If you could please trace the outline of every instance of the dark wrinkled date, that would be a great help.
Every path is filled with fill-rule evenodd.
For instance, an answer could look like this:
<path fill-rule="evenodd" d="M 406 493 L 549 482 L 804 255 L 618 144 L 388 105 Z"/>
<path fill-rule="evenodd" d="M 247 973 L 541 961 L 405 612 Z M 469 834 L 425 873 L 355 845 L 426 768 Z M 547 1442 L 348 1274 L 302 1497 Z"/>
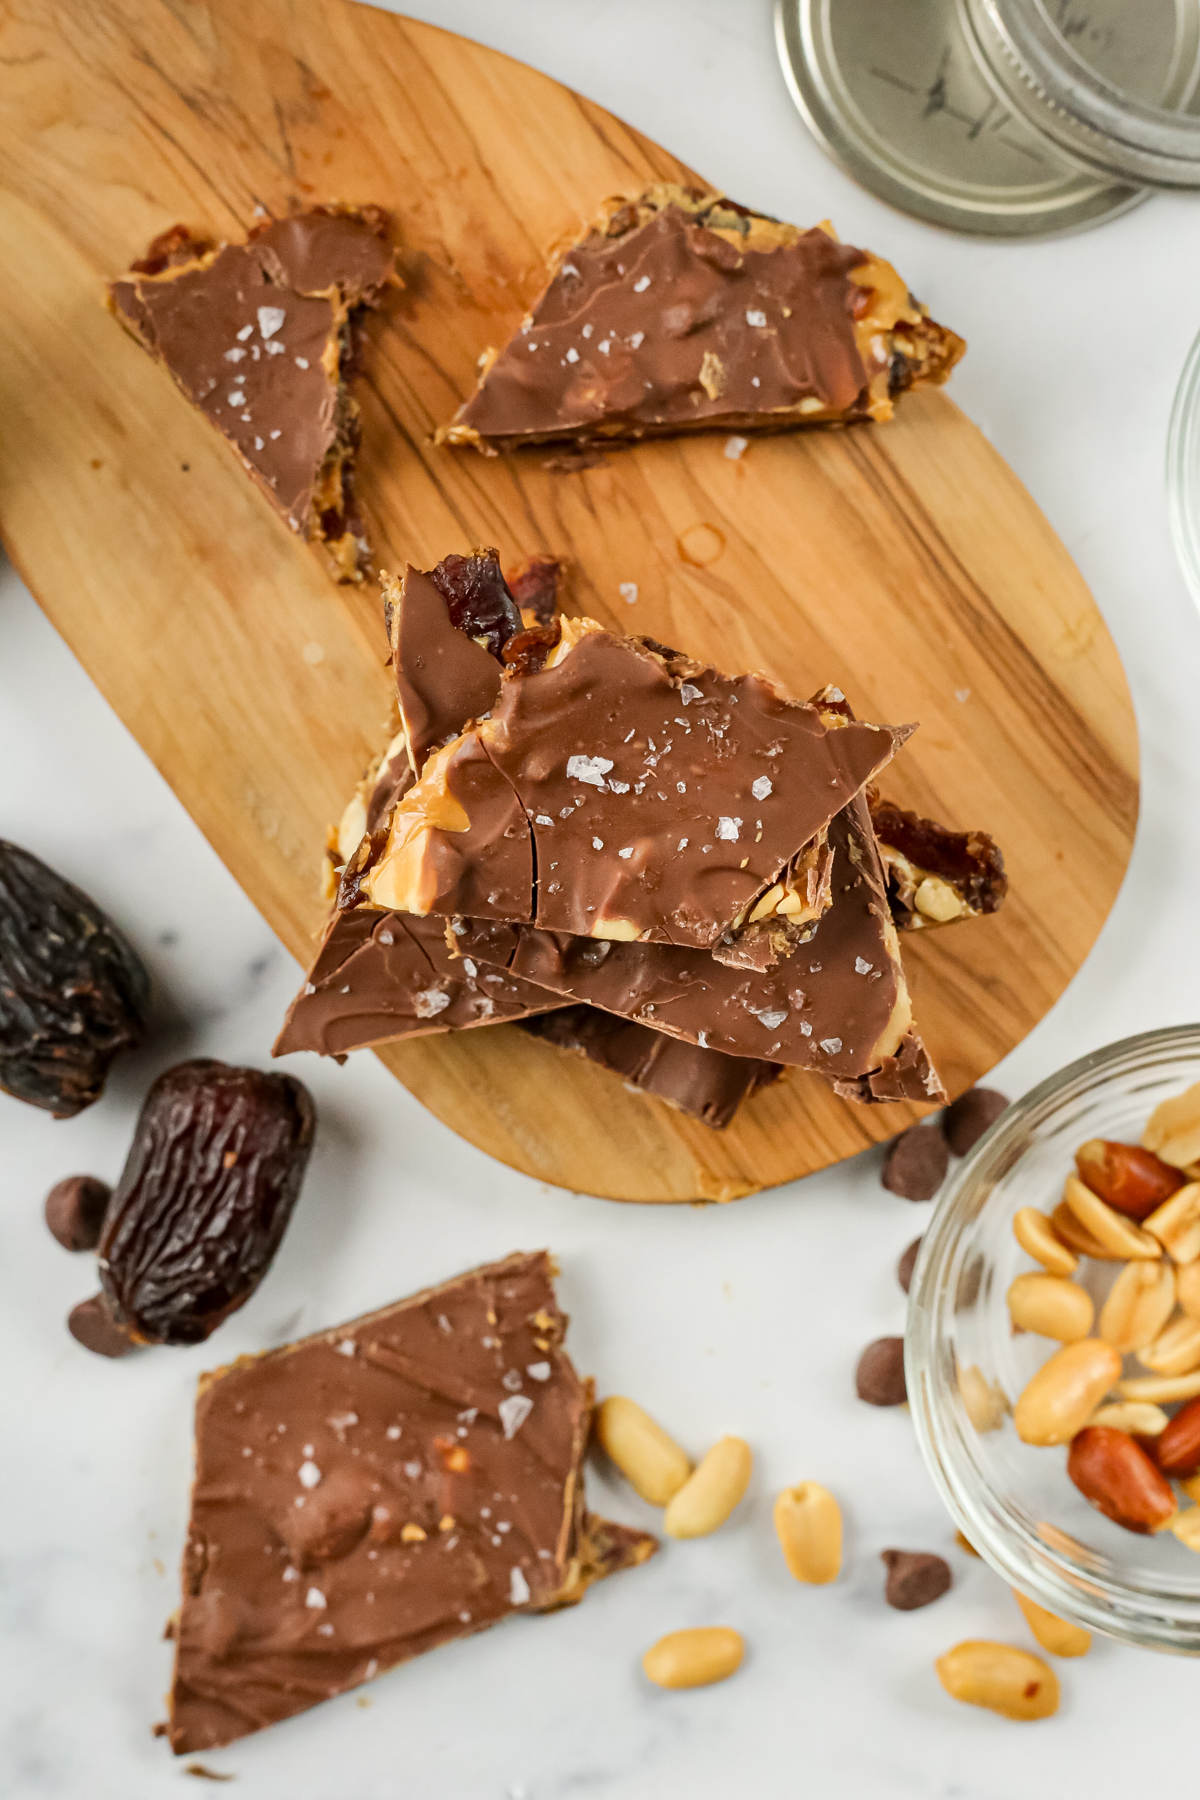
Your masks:
<path fill-rule="evenodd" d="M 494 549 L 482 548 L 467 556 L 452 554 L 443 559 L 430 573 L 430 578 L 446 601 L 451 622 L 455 628 L 483 643 L 498 660 L 508 639 L 522 630 L 523 624 L 520 613 L 501 571 L 498 554 Z"/>
<path fill-rule="evenodd" d="M 111 1061 L 122 1051 L 138 1046 L 144 1034 L 150 990 L 149 975 L 133 948 L 94 902 L 30 853 L 0 839 L 0 1089 L 61 1118 L 72 1117 L 100 1097 Z"/>
<path fill-rule="evenodd" d="M 102 1286 L 112 1317 L 142 1342 L 189 1344 L 204 1340 L 255 1291 L 278 1249 L 301 1185 L 315 1130 L 315 1110 L 306 1089 L 294 1078 L 199 1059 L 170 1069 L 156 1081 L 145 1101 L 125 1168 L 108 1208 L 99 1249 Z"/>

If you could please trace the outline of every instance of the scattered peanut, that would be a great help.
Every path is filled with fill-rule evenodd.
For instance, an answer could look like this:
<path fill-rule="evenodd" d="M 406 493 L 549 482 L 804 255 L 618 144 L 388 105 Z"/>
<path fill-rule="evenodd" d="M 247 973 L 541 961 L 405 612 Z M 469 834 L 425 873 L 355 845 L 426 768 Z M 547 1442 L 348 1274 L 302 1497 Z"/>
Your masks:
<path fill-rule="evenodd" d="M 1019 1438 L 1034 1445 L 1054 1445 L 1068 1442 L 1082 1427 L 1121 1374 L 1122 1359 L 1115 1349 L 1101 1340 L 1085 1339 L 1056 1351 L 1032 1377 L 1016 1404 L 1014 1420 Z"/>
<path fill-rule="evenodd" d="M 1200 1503 L 1200 1475 L 1177 1479 L 1177 1485 L 1186 1496 L 1196 1502 Z"/>
<path fill-rule="evenodd" d="M 1067 1462 L 1067 1475 L 1093 1506 L 1122 1528 L 1145 1535 L 1160 1531 L 1176 1513 L 1176 1500 L 1168 1482 L 1135 1439 L 1123 1431 L 1089 1425 L 1072 1439 Z"/>
<path fill-rule="evenodd" d="M 1067 1344 L 1087 1337 L 1093 1324 L 1094 1310 L 1092 1299 L 1085 1289 L 1066 1278 L 1046 1273 L 1029 1273 L 1018 1276 L 1010 1285 L 1007 1295 L 1008 1310 L 1014 1326 Z"/>
<path fill-rule="evenodd" d="M 1179 1376 L 1158 1375 L 1123 1379 L 1115 1384 L 1115 1393 L 1123 1399 L 1164 1404 L 1174 1401 L 1190 1399 L 1200 1394 L 1200 1372 Z"/>
<path fill-rule="evenodd" d="M 1036 1640 L 1049 1653 L 1066 1658 L 1078 1657 L 1087 1653 L 1092 1643 L 1091 1635 L 1087 1630 L 1059 1617 L 1030 1599 L 1014 1588 L 1012 1592 Z"/>
<path fill-rule="evenodd" d="M 686 1454 L 636 1402 L 624 1396 L 611 1396 L 603 1401 L 596 1412 L 595 1431 L 601 1446 L 642 1498 L 654 1505 L 665 1506 L 688 1479 L 692 1466 Z"/>
<path fill-rule="evenodd" d="M 955 1541 L 960 1548 L 973 1557 L 979 1559 L 979 1553 L 974 1546 L 961 1530 L 956 1530 L 955 1535 Z"/>
<path fill-rule="evenodd" d="M 1200 1182 L 1190 1182 L 1180 1188 L 1162 1205 L 1144 1220 L 1144 1230 L 1163 1244 L 1176 1264 L 1189 1265 L 1200 1259 Z"/>
<path fill-rule="evenodd" d="M 1185 1376 L 1200 1368 L 1200 1320 L 1182 1315 L 1169 1323 L 1151 1343 L 1138 1351 L 1138 1360 L 1146 1367 L 1163 1376 Z"/>
<path fill-rule="evenodd" d="M 1099 1321 L 1099 1335 L 1121 1353 L 1141 1350 L 1156 1338 L 1175 1309 L 1176 1277 L 1171 1264 L 1163 1260 L 1156 1262 L 1131 1262 L 1121 1271 L 1102 1306 Z"/>
<path fill-rule="evenodd" d="M 816 1482 L 806 1481 L 784 1490 L 777 1497 L 774 1508 L 775 1527 L 789 1571 L 796 1580 L 813 1585 L 825 1585 L 835 1580 L 840 1571 L 842 1552 L 842 1519 L 837 1501 L 827 1489 Z"/>
<path fill-rule="evenodd" d="M 1177 1270 L 1176 1277 L 1176 1292 L 1177 1302 L 1183 1312 L 1192 1317 L 1200 1317 L 1200 1262 L 1192 1262 Z"/>
<path fill-rule="evenodd" d="M 1101 1243 L 1084 1227 L 1065 1202 L 1060 1202 L 1051 1215 L 1051 1223 L 1056 1233 L 1079 1255 L 1102 1261 L 1126 1261 L 1124 1253 L 1112 1249 Z"/>
<path fill-rule="evenodd" d="M 753 1459 L 748 1445 L 741 1438 L 726 1436 L 715 1444 L 669 1501 L 664 1514 L 663 1527 L 668 1536 L 679 1538 L 691 1538 L 708 1535 L 726 1520 L 743 1497 L 750 1479 Z"/>
<path fill-rule="evenodd" d="M 1176 1168 L 1184 1168 L 1200 1159 L 1200 1082 L 1181 1094 L 1159 1104 L 1151 1114 L 1142 1135 L 1142 1147 L 1154 1152 L 1162 1161 Z"/>
<path fill-rule="evenodd" d="M 1169 1476 L 1191 1478 L 1200 1473 L 1200 1399 L 1193 1399 L 1182 1407 L 1165 1428 L 1155 1445 L 1155 1459 L 1160 1469 Z"/>
<path fill-rule="evenodd" d="M 1094 1240 L 1122 1259 L 1133 1260 L 1159 1258 L 1162 1254 L 1162 1245 L 1124 1215 L 1108 1205 L 1075 1175 L 1069 1175 L 1064 1186 L 1063 1202 L 1077 1221 Z"/>
<path fill-rule="evenodd" d="M 1078 1268 L 1078 1258 L 1058 1234 L 1048 1216 L 1033 1207 L 1025 1207 L 1018 1210 L 1013 1219 L 1013 1232 L 1020 1246 L 1050 1273 L 1068 1277 Z"/>
<path fill-rule="evenodd" d="M 1181 1185 L 1182 1177 L 1147 1149 L 1130 1144 L 1096 1139 L 1085 1143 L 1076 1153 L 1076 1164 L 1080 1178 L 1107 1204 L 1140 1223 Z"/>
<path fill-rule="evenodd" d="M 1007 1396 L 997 1383 L 989 1383 L 976 1364 L 961 1366 L 958 1371 L 958 1384 L 969 1419 L 977 1431 L 985 1433 L 998 1429 L 1008 1410 Z"/>
<path fill-rule="evenodd" d="M 738 1631 L 723 1627 L 701 1627 L 676 1631 L 663 1637 L 644 1654 L 642 1665 L 646 1676 L 658 1686 L 669 1689 L 682 1689 L 708 1685 L 724 1680 L 736 1672 L 744 1656 L 744 1642 Z"/>
<path fill-rule="evenodd" d="M 1087 1426 L 1101 1426 L 1124 1431 L 1135 1437 L 1150 1438 L 1158 1437 L 1168 1425 L 1168 1416 L 1161 1407 L 1146 1402 L 1130 1401 L 1118 1401 L 1100 1407 L 1087 1422 Z"/>
<path fill-rule="evenodd" d="M 969 1640 L 961 1643 L 936 1661 L 935 1668 L 944 1689 L 957 1700 L 987 1708 L 1015 1721 L 1033 1720 L 1052 1716 L 1058 1708 L 1060 1692 L 1056 1675 L 1040 1657 L 1008 1645 L 982 1640 Z"/>
<path fill-rule="evenodd" d="M 1171 1523 L 1169 1528 L 1174 1536 L 1190 1550 L 1200 1552 L 1200 1506 L 1193 1506 L 1179 1513 Z"/>

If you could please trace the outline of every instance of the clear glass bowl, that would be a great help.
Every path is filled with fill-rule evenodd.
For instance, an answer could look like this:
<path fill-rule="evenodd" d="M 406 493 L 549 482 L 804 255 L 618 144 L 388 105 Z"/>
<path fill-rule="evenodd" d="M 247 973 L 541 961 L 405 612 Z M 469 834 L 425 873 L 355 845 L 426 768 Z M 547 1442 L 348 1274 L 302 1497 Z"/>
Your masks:
<path fill-rule="evenodd" d="M 1167 451 L 1167 483 L 1171 531 L 1178 559 L 1194 601 L 1200 607 L 1200 340 L 1199 336 L 1192 345 L 1175 395 L 1169 427 Z"/>
<path fill-rule="evenodd" d="M 1007 1581 L 1060 1616 L 1143 1647 L 1200 1655 L 1200 1558 L 1167 1532 L 1144 1538 L 1112 1524 L 1087 1503 L 1065 1474 L 1066 1450 L 1027 1446 L 1017 1438 L 1009 1411 L 995 1410 L 996 1428 L 980 1430 L 970 1414 L 987 1422 L 979 1403 L 989 1384 L 1008 1409 L 1057 1345 L 1034 1334 L 1013 1335 L 1005 1295 L 1014 1276 L 1036 1267 L 1013 1238 L 1012 1217 L 1021 1206 L 1054 1209 L 1079 1144 L 1093 1137 L 1137 1141 L 1150 1111 L 1161 1101 L 1200 1080 L 1199 1024 L 1146 1033 L 1098 1051 L 1052 1077 L 1010 1108 L 958 1168 L 925 1236 L 911 1287 L 906 1344 L 907 1390 L 922 1454 L 955 1521 L 976 1549 Z M 1122 1265 L 1081 1260 L 1080 1277 L 1099 1304 Z M 1131 1357 L 1127 1373 L 1147 1374 Z"/>

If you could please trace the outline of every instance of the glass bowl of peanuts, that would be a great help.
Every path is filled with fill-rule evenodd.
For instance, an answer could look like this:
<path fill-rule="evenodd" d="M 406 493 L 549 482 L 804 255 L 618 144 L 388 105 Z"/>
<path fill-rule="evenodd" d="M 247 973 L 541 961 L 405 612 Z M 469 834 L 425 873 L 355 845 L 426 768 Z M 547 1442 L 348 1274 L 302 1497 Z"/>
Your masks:
<path fill-rule="evenodd" d="M 906 1387 L 922 1452 L 953 1517 L 970 1544 L 1019 1591 L 1059 1616 L 1143 1647 L 1200 1655 L 1200 1029 L 1199 1024 L 1146 1033 L 1100 1050 L 1053 1076 L 1004 1112 L 952 1178 L 922 1244 L 911 1287 L 906 1347 Z"/>

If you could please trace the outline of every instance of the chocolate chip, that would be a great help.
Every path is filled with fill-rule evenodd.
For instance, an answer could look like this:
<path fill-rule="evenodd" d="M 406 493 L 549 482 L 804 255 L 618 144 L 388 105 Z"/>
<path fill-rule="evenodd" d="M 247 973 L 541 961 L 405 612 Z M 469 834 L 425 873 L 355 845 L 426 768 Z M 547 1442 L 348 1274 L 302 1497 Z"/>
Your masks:
<path fill-rule="evenodd" d="M 883 1168 L 882 1181 L 885 1188 L 903 1198 L 914 1201 L 922 1201 L 934 1198 L 946 1175 L 949 1160 L 946 1140 L 935 1127 L 916 1126 L 908 1129 L 893 1141 L 887 1150 Z"/>
<path fill-rule="evenodd" d="M 977 1087 L 968 1090 L 952 1103 L 943 1114 L 941 1119 L 942 1131 L 949 1148 L 957 1156 L 965 1156 L 1010 1104 L 1005 1096 L 995 1090 Z"/>
<path fill-rule="evenodd" d="M 891 1406 L 903 1403 L 907 1399 L 904 1370 L 904 1341 L 902 1337 L 885 1337 L 873 1342 L 862 1353 L 856 1371 L 856 1389 L 859 1399 L 876 1406 Z"/>
<path fill-rule="evenodd" d="M 911 1280 L 922 1241 L 920 1236 L 911 1242 L 901 1255 L 896 1271 L 899 1284 L 906 1295 L 910 1290 Z"/>
<path fill-rule="evenodd" d="M 952 1586 L 952 1572 L 946 1560 L 936 1554 L 887 1549 L 880 1554 L 887 1568 L 885 1595 L 887 1604 L 899 1610 L 914 1610 L 938 1600 Z"/>
<path fill-rule="evenodd" d="M 58 1182 L 48 1193 L 45 1203 L 45 1217 L 48 1228 L 57 1241 L 69 1251 L 94 1250 L 98 1244 L 105 1211 L 112 1191 L 107 1184 L 88 1176 L 73 1176 Z"/>
<path fill-rule="evenodd" d="M 77 1342 L 97 1354 L 111 1358 L 123 1357 L 138 1348 L 126 1332 L 112 1317 L 103 1295 L 98 1294 L 73 1308 L 67 1319 L 68 1329 Z"/>

